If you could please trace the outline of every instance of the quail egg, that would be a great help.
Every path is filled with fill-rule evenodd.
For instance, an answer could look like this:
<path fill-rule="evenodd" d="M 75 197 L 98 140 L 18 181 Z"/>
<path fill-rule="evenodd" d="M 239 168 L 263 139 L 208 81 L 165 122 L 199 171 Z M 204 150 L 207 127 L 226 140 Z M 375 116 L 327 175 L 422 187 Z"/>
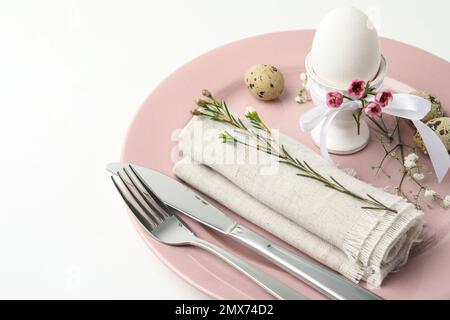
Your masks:
<path fill-rule="evenodd" d="M 450 153 L 450 117 L 442 117 L 436 118 L 428 121 L 426 124 L 429 127 L 437 134 L 449 153 Z M 426 152 L 426 148 L 425 147 L 422 139 L 417 132 L 414 137 L 414 144 L 419 148 Z"/>
<path fill-rule="evenodd" d="M 422 122 L 426 123 L 430 120 L 441 117 L 443 117 L 443 113 L 440 101 L 437 98 L 430 94 L 424 91 L 415 91 L 410 94 L 415 95 L 423 98 L 431 102 L 431 109 L 427 115 L 422 119 Z"/>
<path fill-rule="evenodd" d="M 271 65 L 265 64 L 260 64 L 252 67 L 246 72 L 245 77 L 245 82 L 247 87 L 252 94 L 258 99 L 267 101 L 276 99 L 281 95 L 284 89 L 284 78 L 281 72 L 275 67 Z"/>

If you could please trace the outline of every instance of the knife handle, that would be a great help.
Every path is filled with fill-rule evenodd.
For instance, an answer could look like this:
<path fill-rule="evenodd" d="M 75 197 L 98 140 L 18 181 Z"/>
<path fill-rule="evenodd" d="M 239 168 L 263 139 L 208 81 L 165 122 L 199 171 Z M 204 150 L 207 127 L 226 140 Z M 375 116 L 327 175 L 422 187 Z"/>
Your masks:
<path fill-rule="evenodd" d="M 249 229 L 239 224 L 228 234 L 243 244 L 261 253 L 267 258 L 288 272 L 329 297 L 341 300 L 382 300 L 382 298 L 366 289 L 361 287 L 347 279 L 312 262 L 278 245 Z"/>

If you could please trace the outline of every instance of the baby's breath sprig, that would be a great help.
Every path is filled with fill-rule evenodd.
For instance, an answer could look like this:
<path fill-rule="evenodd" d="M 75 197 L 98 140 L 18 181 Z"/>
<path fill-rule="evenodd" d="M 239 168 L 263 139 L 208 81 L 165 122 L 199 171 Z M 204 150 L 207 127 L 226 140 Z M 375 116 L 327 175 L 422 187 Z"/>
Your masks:
<path fill-rule="evenodd" d="M 380 131 L 379 141 L 385 153 L 380 162 L 377 166 L 372 166 L 372 169 L 376 170 L 375 174 L 384 173 L 389 180 L 391 177 L 383 167 L 387 159 L 394 159 L 400 166 L 401 177 L 398 184 L 395 188 L 396 193 L 403 197 L 416 206 L 417 209 L 421 210 L 424 203 L 430 210 L 432 207 L 427 200 L 433 200 L 439 202 L 441 207 L 446 208 L 450 207 L 450 205 L 446 205 L 446 198 L 450 200 L 450 196 L 445 197 L 441 195 L 422 182 L 427 174 L 430 174 L 425 166 L 420 163 L 420 159 L 416 153 L 416 147 L 403 143 L 400 122 L 400 118 L 395 117 L 395 127 L 390 131 L 386 126 L 386 133 Z M 404 183 L 407 179 L 415 184 L 416 188 L 411 188 L 405 191 L 404 188 Z M 391 145 L 394 141 L 395 145 Z"/>
<path fill-rule="evenodd" d="M 190 111 L 195 116 L 204 116 L 214 121 L 226 123 L 243 133 L 255 139 L 257 145 L 251 145 L 244 141 L 238 139 L 227 131 L 223 131 L 220 135 L 220 139 L 225 143 L 242 144 L 249 147 L 253 147 L 259 150 L 272 155 L 278 158 L 280 162 L 294 167 L 300 171 L 297 175 L 305 178 L 312 179 L 324 184 L 327 187 L 355 198 L 367 204 L 361 208 L 373 210 L 385 210 L 396 213 L 397 211 L 387 206 L 368 194 L 364 195 L 360 195 L 350 190 L 331 176 L 326 177 L 315 170 L 305 161 L 300 160 L 289 153 L 284 145 L 278 143 L 272 138 L 271 131 L 262 120 L 257 112 L 254 108 L 248 108 L 245 113 L 245 116 L 250 123 L 251 127 L 246 126 L 242 120 L 231 113 L 225 101 L 220 101 L 214 98 L 208 90 L 203 90 L 202 95 L 207 99 L 200 99 L 196 101 L 199 108 Z"/>

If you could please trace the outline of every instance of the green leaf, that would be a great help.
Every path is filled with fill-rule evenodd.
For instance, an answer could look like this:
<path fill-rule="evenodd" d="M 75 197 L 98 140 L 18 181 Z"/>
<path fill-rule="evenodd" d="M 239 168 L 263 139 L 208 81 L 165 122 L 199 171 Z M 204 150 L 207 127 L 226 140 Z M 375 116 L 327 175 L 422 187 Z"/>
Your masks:
<path fill-rule="evenodd" d="M 334 178 L 335 177 L 330 176 L 330 179 L 339 186 L 344 189 L 347 190 L 347 188 L 345 187 Z"/>
<path fill-rule="evenodd" d="M 366 194 L 367 196 L 368 197 L 372 200 L 381 205 L 384 206 L 381 202 L 376 199 L 369 194 Z"/>
<path fill-rule="evenodd" d="M 247 128 L 244 124 L 240 118 L 238 118 L 238 120 L 240 124 L 244 130 L 247 130 Z"/>

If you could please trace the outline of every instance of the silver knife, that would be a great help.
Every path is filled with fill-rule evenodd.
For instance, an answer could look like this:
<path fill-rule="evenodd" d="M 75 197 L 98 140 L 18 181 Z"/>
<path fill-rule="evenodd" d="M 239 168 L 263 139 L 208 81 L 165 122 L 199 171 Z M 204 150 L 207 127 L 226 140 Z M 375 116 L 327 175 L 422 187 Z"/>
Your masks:
<path fill-rule="evenodd" d="M 342 300 L 382 300 L 381 297 L 341 276 L 282 247 L 276 244 L 244 226 L 239 224 L 221 211 L 212 205 L 200 195 L 184 184 L 174 179 L 154 170 L 132 164 L 133 167 L 156 194 L 169 206 L 183 213 L 199 222 L 227 235 L 262 255 L 280 267 L 330 298 Z M 124 168 L 129 168 L 130 163 L 112 163 L 107 166 L 107 170 L 115 175 Z"/>

